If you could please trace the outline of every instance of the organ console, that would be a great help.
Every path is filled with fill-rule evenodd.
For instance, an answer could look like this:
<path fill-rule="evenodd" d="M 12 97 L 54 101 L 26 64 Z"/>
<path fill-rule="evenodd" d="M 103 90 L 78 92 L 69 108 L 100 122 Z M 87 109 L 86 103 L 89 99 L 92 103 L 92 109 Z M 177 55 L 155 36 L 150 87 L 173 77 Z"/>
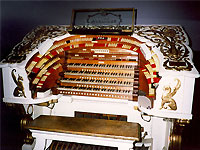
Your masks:
<path fill-rule="evenodd" d="M 120 37 L 92 36 L 86 38 L 91 40 L 86 43 L 82 43 L 82 42 L 78 45 L 73 45 L 74 49 L 66 50 L 64 58 L 63 71 L 60 73 L 59 80 L 57 80 L 57 86 L 59 87 L 54 88 L 53 93 L 56 94 L 77 95 L 82 96 L 89 96 L 110 98 L 123 99 L 133 100 L 137 100 L 138 95 L 139 71 L 138 54 L 135 52 L 124 48 L 126 43 L 116 43 L 117 38 L 128 38 L 126 37 Z M 138 47 L 132 46 L 128 46 L 132 49 L 139 49 Z M 72 42 L 68 41 L 66 42 L 70 44 Z M 68 49 L 68 47 L 64 48 L 62 49 Z M 84 41 L 82 38 L 80 41 Z"/>
<path fill-rule="evenodd" d="M 3 78 L 4 96 L 3 101 L 6 103 L 21 104 L 26 111 L 27 116 L 33 119 L 28 119 L 22 120 L 24 126 L 31 131 L 35 139 L 36 143 L 29 145 L 25 144 L 22 149 L 39 149 L 56 147 L 55 143 L 59 145 L 57 140 L 69 142 L 73 142 L 74 148 L 78 145 L 91 144 L 98 145 L 95 149 L 105 146 L 116 147 L 120 150 L 137 149 L 150 149 L 154 150 L 169 149 L 174 149 L 173 143 L 178 141 L 169 140 L 174 134 L 172 131 L 174 122 L 188 120 L 192 119 L 191 109 L 192 109 L 193 94 L 195 79 L 200 76 L 192 62 L 192 52 L 189 46 L 188 39 L 182 27 L 178 25 L 138 25 L 133 28 L 129 24 L 128 31 L 114 33 L 106 32 L 109 28 L 98 30 L 98 34 L 91 34 L 90 29 L 90 25 L 88 30 L 84 28 L 83 34 L 81 34 L 81 28 L 74 28 L 73 30 L 68 26 L 53 26 L 40 26 L 26 35 L 22 41 L 14 47 L 11 53 L 1 63 Z M 59 125 L 57 127 L 55 120 L 57 116 L 68 117 L 77 117 L 77 116 L 94 118 L 105 119 L 105 116 L 112 116 L 106 118 L 116 118 L 120 123 L 120 129 L 134 134 L 128 135 L 122 131 L 117 130 L 117 121 L 111 127 L 116 130 L 115 134 L 108 132 L 97 132 L 93 130 L 107 130 L 102 124 L 109 126 L 112 122 L 105 122 L 101 123 L 101 128 L 99 121 L 89 122 L 86 123 L 82 120 L 76 120 L 65 118 L 56 120 Z M 68 127 L 69 120 L 78 124 L 75 130 L 72 126 Z M 107 10 L 101 13 L 115 17 L 120 18 Z M 66 147 L 67 143 L 63 142 L 63 146 L 56 146 L 59 147 Z M 62 125 L 62 120 L 66 120 L 66 123 Z M 121 122 L 119 118 L 126 118 Z M 98 139 L 100 133 L 104 134 Z M 88 124 L 86 132 L 85 124 Z M 93 17 L 100 14 L 96 13 Z M 93 18 L 90 14 L 89 19 Z M 131 28 L 133 32 L 129 32 Z"/>

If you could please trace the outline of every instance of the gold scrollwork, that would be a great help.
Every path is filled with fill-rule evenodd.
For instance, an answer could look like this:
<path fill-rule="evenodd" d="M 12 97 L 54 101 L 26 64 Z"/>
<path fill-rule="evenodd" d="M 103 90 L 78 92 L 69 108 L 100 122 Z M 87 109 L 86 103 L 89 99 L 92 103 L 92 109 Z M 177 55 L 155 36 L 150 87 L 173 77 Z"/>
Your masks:
<path fill-rule="evenodd" d="M 2 62 L 5 63 L 20 63 L 24 60 L 26 59 L 26 55 L 30 53 L 33 49 L 38 48 L 39 45 L 47 39 L 50 38 L 50 39 L 53 38 L 64 35 L 68 33 L 67 28 L 69 28 L 69 26 L 65 26 L 59 25 L 61 26 L 53 25 L 47 26 L 49 25 L 45 26 L 40 26 L 28 33 L 23 39 L 23 40 L 14 47 L 11 52 Z"/>
<path fill-rule="evenodd" d="M 159 47 L 164 57 L 164 61 L 163 66 L 166 68 L 164 69 L 180 71 L 184 70 L 191 71 L 193 67 L 190 61 L 189 56 L 189 51 L 187 47 L 184 43 L 186 43 L 186 38 L 184 34 L 183 29 L 179 26 L 164 26 L 166 25 L 160 26 L 155 26 L 157 25 L 153 26 L 135 26 L 135 33 L 142 37 L 144 37 L 157 44 L 156 46 Z"/>
<path fill-rule="evenodd" d="M 15 75 L 14 72 L 16 72 L 16 69 L 13 69 L 11 73 L 12 77 L 14 81 L 17 86 L 14 90 L 13 95 L 17 97 L 25 97 L 26 98 L 24 90 L 23 81 L 23 77 L 18 74 L 18 79 Z"/>
<path fill-rule="evenodd" d="M 172 110 L 177 110 L 177 106 L 176 101 L 172 98 L 176 93 L 179 89 L 181 85 L 181 81 L 179 79 L 175 78 L 174 81 L 177 81 L 177 85 L 175 86 L 173 90 L 172 89 L 169 85 L 165 86 L 164 85 L 163 91 L 164 91 L 161 98 L 162 100 L 161 104 L 161 108 L 159 109 L 164 109 L 162 108 L 166 109 L 170 108 Z M 165 104 L 168 103 L 168 104 L 166 107 Z"/>

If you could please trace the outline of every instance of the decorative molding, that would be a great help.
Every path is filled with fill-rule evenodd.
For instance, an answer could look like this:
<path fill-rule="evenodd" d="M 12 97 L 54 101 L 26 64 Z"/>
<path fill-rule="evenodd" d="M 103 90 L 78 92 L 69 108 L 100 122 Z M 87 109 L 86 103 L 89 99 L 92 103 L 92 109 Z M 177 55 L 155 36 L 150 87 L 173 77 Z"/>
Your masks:
<path fill-rule="evenodd" d="M 23 40 L 14 47 L 11 52 L 2 62 L 5 63 L 20 63 L 24 60 L 26 59 L 26 55 L 30 53 L 36 48 L 38 48 L 40 44 L 48 39 L 50 39 L 67 34 L 68 33 L 67 29 L 68 31 L 69 26 L 61 26 L 54 25 L 50 26 L 39 26 L 35 29 L 28 33 L 23 39 Z"/>
<path fill-rule="evenodd" d="M 161 108 L 159 109 L 168 109 L 168 108 L 172 110 L 177 110 L 177 106 L 176 102 L 173 98 L 173 97 L 177 92 L 179 89 L 181 85 L 181 81 L 177 78 L 176 78 L 173 80 L 178 82 L 177 83 L 173 90 L 172 89 L 169 85 L 167 85 L 163 87 L 163 93 L 161 98 L 162 100 L 161 104 Z M 166 106 L 164 105 L 169 104 Z"/>
<path fill-rule="evenodd" d="M 159 48 L 164 57 L 164 61 L 163 65 L 165 69 L 170 70 L 183 71 L 181 70 L 191 71 L 193 67 L 191 64 L 189 57 L 189 51 L 186 45 L 187 41 L 185 34 L 183 30 L 180 26 L 157 25 L 156 25 L 151 25 L 153 26 L 135 26 L 135 30 L 134 32 L 138 35 L 147 39 L 154 43 L 157 43 L 156 47 Z"/>

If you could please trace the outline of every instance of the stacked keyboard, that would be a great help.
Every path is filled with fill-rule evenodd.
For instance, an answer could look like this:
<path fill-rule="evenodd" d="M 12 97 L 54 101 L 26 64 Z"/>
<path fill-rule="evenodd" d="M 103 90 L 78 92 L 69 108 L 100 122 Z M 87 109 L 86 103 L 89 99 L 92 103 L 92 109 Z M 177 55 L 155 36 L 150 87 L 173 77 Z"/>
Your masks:
<path fill-rule="evenodd" d="M 108 98 L 121 99 L 133 100 L 137 100 L 138 94 L 139 78 L 138 57 L 138 53 L 131 51 L 127 50 L 123 50 L 119 48 L 113 48 L 107 49 L 109 48 L 93 49 L 90 48 L 86 49 L 79 48 L 75 50 L 70 50 L 65 52 L 65 63 L 63 67 L 63 72 L 60 73 L 60 78 L 57 82 L 58 85 L 54 93 L 59 94 L 70 95 L 87 96 Z"/>

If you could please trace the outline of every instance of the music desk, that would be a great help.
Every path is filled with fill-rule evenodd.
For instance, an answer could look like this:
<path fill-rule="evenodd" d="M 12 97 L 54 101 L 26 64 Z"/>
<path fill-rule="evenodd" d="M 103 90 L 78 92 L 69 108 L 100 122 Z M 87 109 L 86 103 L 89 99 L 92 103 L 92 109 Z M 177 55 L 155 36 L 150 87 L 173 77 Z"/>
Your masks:
<path fill-rule="evenodd" d="M 118 147 L 118 150 L 128 150 L 133 147 L 133 141 L 140 141 L 140 125 L 137 123 L 126 122 L 122 121 L 108 120 L 88 118 L 75 118 L 71 117 L 51 116 L 47 116 L 41 115 L 29 124 L 27 128 L 31 130 L 32 134 L 36 139 L 36 144 L 33 150 L 43 150 L 49 146 L 52 140 L 56 140 L 63 141 L 73 142 L 89 144 L 107 146 L 114 147 Z"/>

